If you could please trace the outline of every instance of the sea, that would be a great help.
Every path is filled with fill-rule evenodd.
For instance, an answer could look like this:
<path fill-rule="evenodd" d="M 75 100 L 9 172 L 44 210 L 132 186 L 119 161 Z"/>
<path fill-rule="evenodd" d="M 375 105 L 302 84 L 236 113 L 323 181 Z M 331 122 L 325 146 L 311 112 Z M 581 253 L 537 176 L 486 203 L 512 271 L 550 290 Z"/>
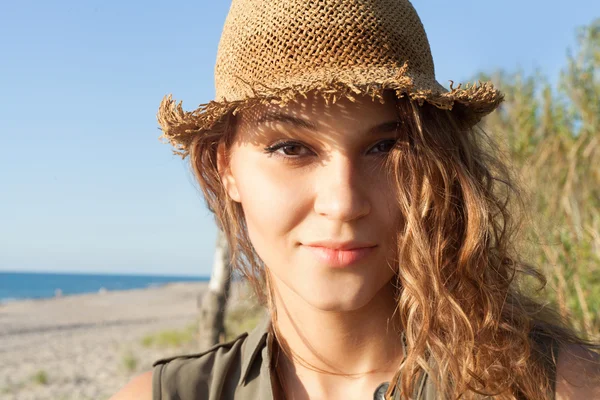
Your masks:
<path fill-rule="evenodd" d="M 0 304 L 23 299 L 38 299 L 54 297 L 58 295 L 67 295 L 100 292 L 105 291 L 135 289 L 153 287 L 175 282 L 203 282 L 208 281 L 210 277 L 134 275 L 94 274 L 52 273 L 22 272 L 0 272 Z"/>

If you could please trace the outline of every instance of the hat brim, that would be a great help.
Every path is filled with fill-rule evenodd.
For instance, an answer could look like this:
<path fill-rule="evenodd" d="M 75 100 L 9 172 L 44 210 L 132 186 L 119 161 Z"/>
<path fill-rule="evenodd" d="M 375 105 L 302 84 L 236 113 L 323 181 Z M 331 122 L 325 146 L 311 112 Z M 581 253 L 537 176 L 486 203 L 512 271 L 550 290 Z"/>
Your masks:
<path fill-rule="evenodd" d="M 495 110 L 504 99 L 504 95 L 489 82 L 479 82 L 472 84 L 453 86 L 448 90 L 435 81 L 432 85 L 415 85 L 415 80 L 400 71 L 389 79 L 363 84 L 353 84 L 332 79 L 327 82 L 322 81 L 311 84 L 278 89 L 268 88 L 263 85 L 251 85 L 251 93 L 244 99 L 232 101 L 212 101 L 201 105 L 193 111 L 184 111 L 181 102 L 175 102 L 170 95 L 165 96 L 160 104 L 157 116 L 158 122 L 163 133 L 160 138 L 172 144 L 175 152 L 185 158 L 196 135 L 219 129 L 227 116 L 258 105 L 273 104 L 282 106 L 299 97 L 306 97 L 308 93 L 314 93 L 323 97 L 327 103 L 334 103 L 343 97 L 353 101 L 360 95 L 382 100 L 384 91 L 393 90 L 399 98 L 406 96 L 415 101 L 421 106 L 426 102 L 442 110 L 457 110 L 469 125 L 475 125 L 486 115 Z"/>

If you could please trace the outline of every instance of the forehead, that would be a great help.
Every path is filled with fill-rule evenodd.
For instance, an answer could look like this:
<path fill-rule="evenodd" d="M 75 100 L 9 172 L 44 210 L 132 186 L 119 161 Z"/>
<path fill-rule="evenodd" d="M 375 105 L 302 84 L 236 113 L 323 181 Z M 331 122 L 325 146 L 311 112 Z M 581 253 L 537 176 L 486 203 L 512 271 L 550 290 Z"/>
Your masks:
<path fill-rule="evenodd" d="M 305 127 L 314 130 L 320 130 L 327 127 L 346 126 L 354 126 L 358 127 L 371 126 L 377 123 L 398 119 L 397 105 L 394 96 L 386 95 L 382 101 L 364 96 L 358 96 L 353 100 L 346 98 L 339 99 L 334 103 L 328 103 L 320 96 L 310 94 L 306 98 L 299 97 L 283 106 L 273 104 L 259 105 L 241 112 L 238 117 L 239 127 L 255 127 L 263 123 L 284 122 L 292 122 L 296 125 L 304 123 Z"/>

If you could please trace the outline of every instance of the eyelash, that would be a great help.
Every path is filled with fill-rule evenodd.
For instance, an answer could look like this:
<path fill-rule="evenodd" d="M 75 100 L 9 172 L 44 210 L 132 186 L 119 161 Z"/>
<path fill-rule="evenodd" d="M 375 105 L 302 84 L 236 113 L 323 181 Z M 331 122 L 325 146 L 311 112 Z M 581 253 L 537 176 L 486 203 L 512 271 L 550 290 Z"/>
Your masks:
<path fill-rule="evenodd" d="M 281 157 L 288 160 L 293 159 L 299 159 L 305 155 L 288 155 L 279 153 L 278 151 L 287 147 L 298 146 L 303 148 L 312 152 L 308 147 L 301 143 L 296 141 L 281 141 L 269 146 L 264 148 L 265 153 L 279 157 Z M 378 146 L 383 143 L 388 143 L 392 144 L 392 149 L 397 141 L 398 140 L 392 139 L 387 139 L 381 141 L 377 143 L 368 150 L 370 151 Z M 390 151 L 382 153 L 386 154 Z"/>

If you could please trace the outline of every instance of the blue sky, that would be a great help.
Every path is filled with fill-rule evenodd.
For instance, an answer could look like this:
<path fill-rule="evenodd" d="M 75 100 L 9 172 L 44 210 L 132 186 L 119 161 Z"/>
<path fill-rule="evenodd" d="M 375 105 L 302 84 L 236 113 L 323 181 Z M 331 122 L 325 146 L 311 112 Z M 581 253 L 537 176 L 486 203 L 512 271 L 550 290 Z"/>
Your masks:
<path fill-rule="evenodd" d="M 0 235 L 0 270 L 92 272 L 204 275 L 210 274 L 216 232 L 213 221 L 185 163 L 157 139 L 160 133 L 154 115 L 164 94 L 172 93 L 189 110 L 212 99 L 214 89 L 212 73 L 219 37 L 230 1 L 135 1 L 99 0 L 39 1 L 20 0 L 0 4 Z M 600 16 L 600 4 L 597 0 L 549 1 L 413 0 L 427 31 L 433 53 L 439 82 L 464 81 L 480 71 L 492 71 L 497 68 L 530 72 L 538 68 L 554 82 L 565 62 L 566 49 L 575 45 L 575 29 Z"/>

